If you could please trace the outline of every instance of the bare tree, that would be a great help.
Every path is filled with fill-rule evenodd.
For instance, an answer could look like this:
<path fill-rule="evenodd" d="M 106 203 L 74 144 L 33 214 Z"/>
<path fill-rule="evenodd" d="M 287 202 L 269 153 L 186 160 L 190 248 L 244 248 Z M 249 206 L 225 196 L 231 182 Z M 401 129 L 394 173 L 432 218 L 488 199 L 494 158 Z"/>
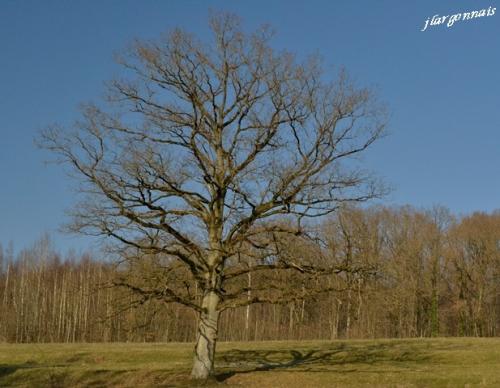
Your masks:
<path fill-rule="evenodd" d="M 186 305 L 198 312 L 199 322 L 192 377 L 203 380 L 213 374 L 219 314 L 223 309 L 294 298 L 301 293 L 326 291 L 314 278 L 320 275 L 344 270 L 321 258 L 320 249 L 300 255 L 283 255 L 280 251 L 294 235 L 304 239 L 308 219 L 328 215 L 346 201 L 365 201 L 382 193 L 370 174 L 363 173 L 354 157 L 368 148 L 383 133 L 385 114 L 370 90 L 356 87 L 342 70 L 333 82 L 324 73 L 316 57 L 300 62 L 289 52 L 276 52 L 269 46 L 270 30 L 264 28 L 252 34 L 244 34 L 237 17 L 223 14 L 211 18 L 212 43 L 203 42 L 178 29 L 157 42 L 137 42 L 119 61 L 131 76 L 109 82 L 109 100 L 105 107 L 87 105 L 83 110 L 83 118 L 70 130 L 52 127 L 43 132 L 41 143 L 68 163 L 81 181 L 85 198 L 75 210 L 72 230 L 83 233 L 110 236 L 124 248 L 124 257 L 154 261 L 158 271 L 139 273 L 116 282 L 146 297 Z M 253 289 L 248 280 L 249 272 L 265 277 L 266 271 L 279 271 L 303 278 L 301 287 L 290 289 L 269 284 L 265 289 Z"/>

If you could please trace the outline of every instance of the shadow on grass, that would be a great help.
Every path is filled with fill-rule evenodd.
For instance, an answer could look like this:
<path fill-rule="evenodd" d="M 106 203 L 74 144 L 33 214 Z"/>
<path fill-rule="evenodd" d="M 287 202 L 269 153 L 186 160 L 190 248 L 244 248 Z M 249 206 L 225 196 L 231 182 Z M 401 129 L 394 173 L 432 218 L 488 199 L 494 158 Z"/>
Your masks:
<path fill-rule="evenodd" d="M 12 379 L 12 375 L 18 371 L 39 369 L 41 372 L 45 369 L 36 363 L 27 362 L 25 363 L 16 365 L 12 365 L 0 364 L 0 386 L 5 386 L 1 384 L 6 383 L 6 386 L 10 386 L 10 383 L 14 384 L 16 378 Z M 51 388 L 64 387 L 64 382 L 66 377 L 64 374 L 51 372 L 46 374 L 44 378 L 44 385 Z M 28 381 L 24 381 L 24 383 L 28 384 Z M 33 382 L 34 385 L 37 385 L 36 382 Z M 9 383 L 9 379 L 10 379 L 13 380 Z"/>
<path fill-rule="evenodd" d="M 50 368 L 65 366 L 60 364 L 42 365 L 35 362 L 28 362 L 20 364 L 0 364 L 0 387 L 5 386 L 2 384 L 12 384 L 17 385 L 18 378 L 10 376 L 18 371 L 30 371 L 30 375 L 23 375 L 23 379 L 30 379 L 24 383 L 33 383 L 29 386 L 45 386 L 53 388 L 71 386 L 72 377 L 68 371 L 60 370 L 51 370 Z M 101 387 L 106 386 L 107 381 L 127 371 L 118 371 L 104 369 L 100 370 L 93 370 L 83 373 L 78 380 L 86 381 L 85 386 L 88 387 L 96 386 Z M 68 362 L 74 363 L 82 358 L 77 357 L 71 357 Z"/>
<path fill-rule="evenodd" d="M 28 362 L 20 364 L 0 364 L 0 387 L 15 386 L 20 385 L 24 386 L 56 388 L 75 387 L 112 387 L 116 386 L 159 387 L 191 387 L 187 374 L 182 373 L 178 375 L 167 369 L 163 370 L 143 371 L 136 369 L 113 370 L 108 368 L 84 370 L 67 368 L 71 364 L 40 364 Z M 72 356 L 66 360 L 72 364 L 86 359 L 83 356 Z M 13 375 L 17 372 L 21 372 L 21 375 Z"/>
<path fill-rule="evenodd" d="M 226 366 L 226 370 L 216 376 L 217 381 L 222 382 L 237 374 L 241 374 L 264 371 L 283 370 L 301 372 L 331 372 L 344 373 L 359 372 L 356 366 L 364 364 L 388 363 L 394 366 L 398 364 L 402 365 L 406 362 L 414 363 L 427 361 L 432 357 L 425 351 L 421 347 L 394 343 L 389 344 L 365 345 L 354 345 L 338 344 L 327 348 L 323 347 L 298 350 L 239 350 L 235 349 L 223 352 L 219 358 Z M 335 369 L 336 366 L 340 366 L 349 364 L 350 369 Z"/>
<path fill-rule="evenodd" d="M 23 363 L 15 364 L 0 364 L 0 379 L 8 376 L 14 373 L 19 370 L 38 369 L 43 370 L 47 367 L 31 360 Z M 73 355 L 64 362 L 55 363 L 50 367 L 63 367 L 68 365 L 68 363 L 77 363 L 82 361 L 83 357 L 87 356 L 86 352 Z"/>
<path fill-rule="evenodd" d="M 41 366 L 35 361 L 26 361 L 26 362 L 18 364 L 0 364 L 0 379 L 14 373 L 18 370 L 23 369 L 28 369 L 37 368 Z"/>
<path fill-rule="evenodd" d="M 18 366 L 0 364 L 0 379 L 9 375 L 13 373 L 15 373 L 18 368 Z"/>

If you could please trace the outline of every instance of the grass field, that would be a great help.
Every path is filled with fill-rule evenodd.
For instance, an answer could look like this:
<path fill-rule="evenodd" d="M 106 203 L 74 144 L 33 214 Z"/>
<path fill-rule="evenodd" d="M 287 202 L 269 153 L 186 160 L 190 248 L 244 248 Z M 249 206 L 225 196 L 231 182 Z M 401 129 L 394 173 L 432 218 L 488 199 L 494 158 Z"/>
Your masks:
<path fill-rule="evenodd" d="M 281 387 L 500 387 L 500 339 L 452 339 L 437 339 L 290 342 L 228 343 L 218 343 L 217 370 L 217 380 L 207 386 Z M 188 379 L 192 356 L 193 344 L 24 344 L 20 345 L 0 344 L 0 387 L 182 387 L 193 386 Z"/>

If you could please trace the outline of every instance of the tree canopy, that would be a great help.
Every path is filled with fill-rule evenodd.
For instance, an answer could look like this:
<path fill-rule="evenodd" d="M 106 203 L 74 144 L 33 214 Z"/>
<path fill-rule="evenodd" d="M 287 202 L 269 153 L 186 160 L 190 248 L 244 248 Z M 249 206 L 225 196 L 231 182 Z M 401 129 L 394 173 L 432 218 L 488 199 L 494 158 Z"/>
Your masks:
<path fill-rule="evenodd" d="M 281 287 L 273 297 L 241 283 L 250 272 L 285 270 L 308 276 L 342 271 L 307 248 L 307 220 L 333 213 L 342 203 L 364 201 L 380 195 L 383 191 L 371 174 L 364 173 L 352 160 L 382 136 L 386 118 L 383 108 L 370 89 L 357 87 L 342 69 L 334 79 L 325 73 L 317 56 L 300 61 L 292 53 L 274 50 L 269 43 L 273 33 L 266 27 L 248 35 L 241 27 L 239 18 L 222 13 L 211 18 L 212 41 L 201 41 L 183 30 L 175 30 L 157 41 L 137 41 L 118 60 L 128 75 L 108 82 L 108 101 L 100 105 L 85 105 L 81 119 L 70 129 L 52 127 L 43 132 L 42 144 L 66 161 L 82 183 L 83 201 L 73 211 L 72 231 L 112 237 L 118 243 L 123 257 L 133 263 L 150 261 L 164 277 L 145 286 L 133 276 L 116 282 L 139 292 L 194 308 L 201 316 L 193 377 L 205 378 L 212 373 L 219 311 L 225 308 L 265 301 L 275 301 L 287 293 Z M 288 238 L 304 238 L 304 252 L 284 254 Z M 201 298 L 190 290 L 191 280 L 200 292 Z"/>

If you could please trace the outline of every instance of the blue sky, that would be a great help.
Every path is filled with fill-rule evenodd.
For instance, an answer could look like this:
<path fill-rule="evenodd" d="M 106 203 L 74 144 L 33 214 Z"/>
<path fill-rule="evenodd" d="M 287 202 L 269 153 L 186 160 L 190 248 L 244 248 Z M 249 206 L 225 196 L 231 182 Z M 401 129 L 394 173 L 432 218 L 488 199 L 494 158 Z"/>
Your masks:
<path fill-rule="evenodd" d="M 251 30 L 264 23 L 271 24 L 277 33 L 273 44 L 278 48 L 287 48 L 301 55 L 319 52 L 330 66 L 344 65 L 359 84 L 375 87 L 391 112 L 389 135 L 365 155 L 365 164 L 395 188 L 383 202 L 387 204 L 410 204 L 421 208 L 441 204 L 460 214 L 500 208 L 500 53 L 500 1 L 373 1 L 369 0 L 321 1 L 29 1 L 2 0 L 0 6 L 0 241 L 4 246 L 11 240 L 17 250 L 30 244 L 45 232 L 50 232 L 57 247 L 64 251 L 72 247 L 81 250 L 93 245 L 93 240 L 63 235 L 56 230 L 66 221 L 65 211 L 76 202 L 75 186 L 59 166 L 44 164 L 51 156 L 35 148 L 33 141 L 38 130 L 52 123 L 67 124 L 78 117 L 78 103 L 99 100 L 104 90 L 103 82 L 118 72 L 119 68 L 113 61 L 113 53 L 119 52 L 134 38 L 155 38 L 177 25 L 202 36 L 208 33 L 207 20 L 210 9 L 231 11 L 241 15 L 246 29 Z M 499 7 L 494 16 L 456 22 L 452 27 L 434 26 L 421 33 L 425 20 L 434 14 L 445 15 L 491 7 Z"/>

